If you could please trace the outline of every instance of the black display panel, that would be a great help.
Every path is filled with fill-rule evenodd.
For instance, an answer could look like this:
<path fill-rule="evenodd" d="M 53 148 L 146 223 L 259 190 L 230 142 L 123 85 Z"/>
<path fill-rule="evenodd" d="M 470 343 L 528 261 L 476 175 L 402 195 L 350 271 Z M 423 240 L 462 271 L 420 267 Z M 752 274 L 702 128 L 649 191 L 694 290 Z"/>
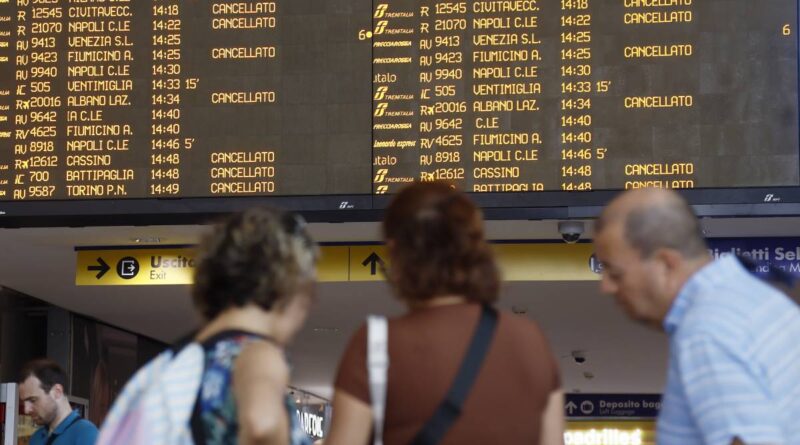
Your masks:
<path fill-rule="evenodd" d="M 0 214 L 21 215 L 217 213 L 264 201 L 305 211 L 380 209 L 385 197 L 412 180 L 450 179 L 488 208 L 595 206 L 607 198 L 608 191 L 654 186 L 694 190 L 694 203 L 754 203 L 780 189 L 781 202 L 793 202 L 800 182 L 800 151 L 798 147 L 797 0 L 484 0 L 443 2 L 422 0 L 136 1 L 86 0 L 11 0 L 0 7 Z"/>
<path fill-rule="evenodd" d="M 397 96 L 397 100 L 376 100 L 375 153 L 396 152 L 397 166 L 385 169 L 388 177 L 457 179 L 467 191 L 484 192 L 578 191 L 645 187 L 700 188 L 798 185 L 797 46 L 792 30 L 797 7 L 794 1 L 603 0 L 423 2 L 409 0 L 384 3 L 377 8 L 374 40 L 375 98 Z M 411 145 L 417 150 L 382 149 L 394 145 Z"/>
<path fill-rule="evenodd" d="M 2 156 L 6 183 L 0 189 L 4 199 L 122 199 L 126 198 L 353 194 L 370 193 L 369 116 L 369 49 L 357 41 L 356 33 L 331 29 L 339 22 L 345 24 L 355 12 L 328 10 L 324 3 L 290 2 L 46 0 L 15 0 L 2 8 L 8 45 L 6 61 L 0 67 L 0 82 L 7 90 L 8 120 L 4 126 Z M 362 53 L 361 60 L 349 60 L 343 55 Z M 361 12 L 368 22 L 369 4 Z M 356 116 L 364 123 L 354 125 Z"/>

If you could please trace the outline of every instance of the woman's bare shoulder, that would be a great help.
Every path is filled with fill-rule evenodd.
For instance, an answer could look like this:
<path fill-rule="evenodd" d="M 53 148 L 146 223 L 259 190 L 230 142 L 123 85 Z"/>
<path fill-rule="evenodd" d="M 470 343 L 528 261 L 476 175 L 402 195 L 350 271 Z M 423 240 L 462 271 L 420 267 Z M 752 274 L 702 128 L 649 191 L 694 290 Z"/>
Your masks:
<path fill-rule="evenodd" d="M 236 361 L 235 370 L 237 376 L 269 377 L 269 379 L 281 384 L 289 382 L 289 369 L 282 349 L 271 342 L 258 340 L 247 344 L 242 350 Z"/>

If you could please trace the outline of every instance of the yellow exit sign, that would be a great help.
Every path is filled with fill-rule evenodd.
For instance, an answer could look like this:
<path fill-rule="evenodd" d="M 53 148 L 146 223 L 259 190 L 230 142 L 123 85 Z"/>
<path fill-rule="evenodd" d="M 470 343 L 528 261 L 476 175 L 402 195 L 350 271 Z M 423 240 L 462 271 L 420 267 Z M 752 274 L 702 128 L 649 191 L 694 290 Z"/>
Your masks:
<path fill-rule="evenodd" d="M 77 249 L 76 285 L 82 286 L 101 285 L 187 285 L 193 282 L 196 258 L 193 247 L 155 248 L 81 248 Z M 576 281 L 595 280 L 599 278 L 592 255 L 592 246 L 587 244 L 526 243 L 494 244 L 493 247 L 504 281 Z M 317 268 L 318 282 L 356 282 L 384 280 L 384 268 L 389 266 L 388 255 L 384 245 L 364 244 L 348 245 L 321 246 L 321 258 Z"/>
<path fill-rule="evenodd" d="M 117 249 L 95 250 L 77 250 L 76 285 L 171 285 L 192 284 L 194 275 L 195 263 L 194 248 L 174 248 L 170 249 Z"/>

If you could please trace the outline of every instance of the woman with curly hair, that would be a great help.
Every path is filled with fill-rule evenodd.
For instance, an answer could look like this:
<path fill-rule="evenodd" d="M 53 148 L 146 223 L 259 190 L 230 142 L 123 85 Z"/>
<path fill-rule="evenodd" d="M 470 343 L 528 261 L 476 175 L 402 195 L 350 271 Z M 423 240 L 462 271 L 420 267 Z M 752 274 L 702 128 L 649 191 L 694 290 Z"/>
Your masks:
<path fill-rule="evenodd" d="M 206 321 L 194 339 L 202 345 L 205 352 L 205 365 L 199 392 L 191 422 L 193 439 L 196 444 L 311 444 L 300 426 L 287 391 L 289 380 L 289 369 L 284 356 L 284 347 L 302 326 L 309 310 L 316 275 L 317 247 L 308 234 L 300 217 L 289 213 L 257 208 L 233 216 L 206 236 L 201 245 L 193 295 L 195 305 Z"/>

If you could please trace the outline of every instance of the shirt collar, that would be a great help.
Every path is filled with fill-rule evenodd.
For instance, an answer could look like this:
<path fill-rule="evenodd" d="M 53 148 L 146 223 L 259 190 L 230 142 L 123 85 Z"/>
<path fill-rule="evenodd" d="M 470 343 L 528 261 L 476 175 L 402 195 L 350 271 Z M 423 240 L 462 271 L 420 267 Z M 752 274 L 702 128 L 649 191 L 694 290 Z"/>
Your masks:
<path fill-rule="evenodd" d="M 77 409 L 71 412 L 55 429 L 52 434 L 60 435 L 66 431 L 74 422 L 78 420 L 79 414 Z"/>
<path fill-rule="evenodd" d="M 689 278 L 682 288 L 673 302 L 663 322 L 663 327 L 667 334 L 671 336 L 677 330 L 685 316 L 688 309 L 691 305 L 694 296 L 703 288 L 722 270 L 727 268 L 739 266 L 738 260 L 732 256 L 727 256 L 708 263 Z"/>

